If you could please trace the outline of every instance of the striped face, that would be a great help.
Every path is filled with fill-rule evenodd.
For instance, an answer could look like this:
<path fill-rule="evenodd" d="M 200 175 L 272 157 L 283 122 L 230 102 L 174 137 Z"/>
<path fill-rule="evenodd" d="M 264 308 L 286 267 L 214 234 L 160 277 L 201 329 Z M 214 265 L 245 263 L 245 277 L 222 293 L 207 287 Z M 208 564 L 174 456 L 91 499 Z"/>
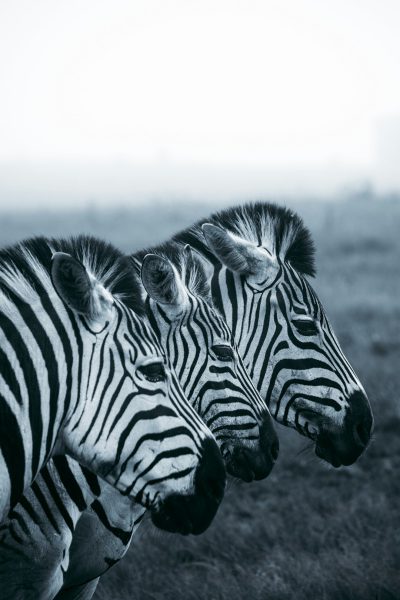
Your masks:
<path fill-rule="evenodd" d="M 277 457 L 279 445 L 268 409 L 255 389 L 243 365 L 230 331 L 225 322 L 208 301 L 200 295 L 191 292 L 189 283 L 194 267 L 189 258 L 182 262 L 179 269 L 175 268 L 168 259 L 149 254 L 143 259 L 142 278 L 149 295 L 148 305 L 151 322 L 189 400 L 215 436 L 224 457 L 229 473 L 246 481 L 267 477 Z"/>
<path fill-rule="evenodd" d="M 82 342 L 80 361 L 78 365 L 80 397 L 76 408 L 68 415 L 62 431 L 66 452 L 123 493 L 152 511 L 153 520 L 159 527 L 184 533 L 199 533 L 206 528 L 214 515 L 222 498 L 225 482 L 225 474 L 218 448 L 211 434 L 188 403 L 176 377 L 167 363 L 160 344 L 148 323 L 98 285 L 91 284 L 90 292 L 97 295 L 92 304 L 99 307 L 94 316 L 79 316 L 76 320 Z M 69 292 L 64 288 L 61 279 L 54 277 L 60 298 Z M 70 259 L 64 255 L 59 258 L 61 278 L 68 265 L 62 264 Z"/>
<path fill-rule="evenodd" d="M 273 417 L 283 424 L 295 428 L 302 434 L 315 441 L 316 454 L 335 466 L 352 464 L 360 455 L 369 442 L 373 421 L 370 407 L 362 386 L 342 351 L 319 301 L 305 277 L 285 262 L 284 257 L 276 256 L 272 249 L 257 245 L 212 225 L 205 225 L 206 238 L 210 248 L 223 264 L 215 269 L 212 282 L 213 294 L 234 334 L 240 353 L 254 383 L 269 406 Z"/>

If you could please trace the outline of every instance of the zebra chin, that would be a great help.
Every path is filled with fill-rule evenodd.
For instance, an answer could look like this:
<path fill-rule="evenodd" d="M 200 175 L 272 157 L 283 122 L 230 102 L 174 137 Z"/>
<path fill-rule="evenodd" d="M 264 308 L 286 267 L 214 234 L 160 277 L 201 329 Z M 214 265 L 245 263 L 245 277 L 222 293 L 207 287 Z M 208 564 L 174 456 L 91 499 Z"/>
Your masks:
<path fill-rule="evenodd" d="M 333 433 L 329 432 L 321 432 L 317 435 L 315 450 L 316 455 L 329 463 L 336 468 L 343 466 L 349 466 L 355 462 L 366 449 L 370 441 L 373 429 L 373 419 L 372 412 L 367 397 L 363 391 L 359 390 L 352 394 L 348 401 L 348 407 L 343 425 L 340 430 Z"/>
<path fill-rule="evenodd" d="M 193 494 L 169 494 L 151 510 L 151 517 L 154 525 L 159 528 L 174 533 L 199 535 L 205 531 L 211 523 L 224 496 L 226 480 L 226 474 L 221 455 L 216 444 L 213 440 L 209 439 L 203 443 L 202 457 L 195 473 Z"/>
<path fill-rule="evenodd" d="M 224 444 L 222 450 L 227 471 L 233 477 L 238 478 L 248 483 L 257 480 L 265 479 L 271 472 L 278 457 L 279 451 L 279 440 L 274 428 L 271 417 L 268 414 L 259 428 L 259 439 L 256 441 L 252 440 L 252 444 L 250 446 L 247 440 L 233 439 L 230 443 Z"/>

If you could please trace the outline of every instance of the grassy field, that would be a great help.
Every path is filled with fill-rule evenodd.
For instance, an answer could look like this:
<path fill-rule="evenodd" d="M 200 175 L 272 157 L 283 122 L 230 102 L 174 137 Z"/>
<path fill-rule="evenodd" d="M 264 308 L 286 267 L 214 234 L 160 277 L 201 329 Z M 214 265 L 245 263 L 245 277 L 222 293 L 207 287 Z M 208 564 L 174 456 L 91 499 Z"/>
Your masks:
<path fill-rule="evenodd" d="M 144 524 L 127 557 L 104 577 L 95 596 L 96 600 L 196 600 L 200 599 L 237 600 L 244 598 L 258 600 L 400 600 L 400 202 L 357 199 L 351 203 L 295 204 L 316 239 L 318 272 L 314 285 L 331 319 L 344 349 L 363 382 L 373 406 L 376 422 L 374 439 L 366 455 L 353 467 L 335 470 L 322 463 L 306 447 L 307 443 L 295 433 L 280 427 L 281 451 L 279 462 L 268 480 L 248 485 L 231 483 L 224 502 L 213 524 L 205 534 L 197 538 L 186 538 L 159 533 L 148 523 Z M 202 206 L 176 207 L 100 213 L 92 209 L 76 214 L 2 217 L 0 229 L 4 243 L 41 231 L 56 235 L 82 231 L 92 232 L 112 240 L 126 251 L 160 240 L 210 211 Z"/>

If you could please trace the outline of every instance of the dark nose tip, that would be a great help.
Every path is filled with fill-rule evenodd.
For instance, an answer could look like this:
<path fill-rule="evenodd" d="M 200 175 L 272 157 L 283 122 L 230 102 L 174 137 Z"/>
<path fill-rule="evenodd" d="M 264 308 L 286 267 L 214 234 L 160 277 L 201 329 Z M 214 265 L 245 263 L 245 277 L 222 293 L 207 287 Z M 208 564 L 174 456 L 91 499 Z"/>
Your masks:
<path fill-rule="evenodd" d="M 239 443 L 234 448 L 233 452 L 229 458 L 227 464 L 227 469 L 230 474 L 241 479 L 246 482 L 250 482 L 254 480 L 260 480 L 266 478 L 270 473 L 277 459 L 279 452 L 279 440 L 275 431 L 270 415 L 267 414 L 259 428 L 259 441 L 251 447 Z"/>
<path fill-rule="evenodd" d="M 347 416 L 352 432 L 355 443 L 364 449 L 368 444 L 372 433 L 373 425 L 373 418 L 371 409 L 366 395 L 360 391 L 355 391 L 349 399 L 349 403 L 350 409 Z"/>
<path fill-rule="evenodd" d="M 266 455 L 267 459 L 272 463 L 271 468 L 277 460 L 279 453 L 279 439 L 276 432 L 273 423 L 272 418 L 269 414 L 266 414 L 260 427 L 260 444 L 262 452 Z"/>
<path fill-rule="evenodd" d="M 203 444 L 202 455 L 199 466 L 197 468 L 195 476 L 195 493 L 212 500 L 219 504 L 223 498 L 226 481 L 226 474 L 224 465 L 221 454 L 215 441 L 211 439 L 207 439 Z"/>
<path fill-rule="evenodd" d="M 271 446 L 271 456 L 273 461 L 276 462 L 277 459 L 279 454 L 279 442 L 278 437 L 273 443 Z"/>
<path fill-rule="evenodd" d="M 371 425 L 364 421 L 355 425 L 353 432 L 354 440 L 360 445 L 364 447 L 368 444 L 371 434 Z"/>

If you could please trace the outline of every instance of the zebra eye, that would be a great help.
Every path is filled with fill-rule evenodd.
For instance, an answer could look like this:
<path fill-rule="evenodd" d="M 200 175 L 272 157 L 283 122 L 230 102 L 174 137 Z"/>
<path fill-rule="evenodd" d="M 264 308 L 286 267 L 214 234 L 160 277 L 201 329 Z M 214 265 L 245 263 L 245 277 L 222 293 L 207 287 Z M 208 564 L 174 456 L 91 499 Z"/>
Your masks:
<path fill-rule="evenodd" d="M 229 346 L 224 345 L 220 344 L 221 345 L 216 345 L 212 346 L 212 350 L 215 355 L 219 360 L 226 361 L 230 361 L 234 359 L 234 354 L 233 349 Z"/>
<path fill-rule="evenodd" d="M 137 369 L 145 378 L 147 380 L 151 382 L 158 382 L 166 380 L 166 375 L 164 365 L 160 362 L 156 362 L 152 363 L 138 367 Z"/>
<path fill-rule="evenodd" d="M 316 324 L 313 320 L 309 319 L 293 319 L 292 322 L 298 332 L 302 335 L 316 335 L 318 332 L 318 328 Z"/>

